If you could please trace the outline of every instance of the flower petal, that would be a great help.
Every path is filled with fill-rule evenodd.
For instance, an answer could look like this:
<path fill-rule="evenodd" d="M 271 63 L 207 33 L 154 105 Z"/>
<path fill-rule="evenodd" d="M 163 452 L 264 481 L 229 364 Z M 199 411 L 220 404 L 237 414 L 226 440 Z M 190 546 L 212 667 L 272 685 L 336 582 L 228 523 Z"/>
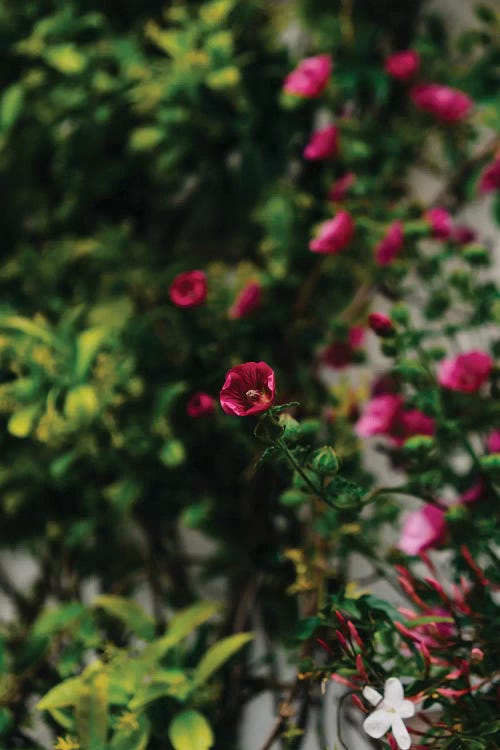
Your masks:
<path fill-rule="evenodd" d="M 364 686 L 362 693 L 365 699 L 370 702 L 373 706 L 377 706 L 383 699 L 383 697 L 378 691 L 373 688 L 369 686 Z"/>
<path fill-rule="evenodd" d="M 397 712 L 401 718 L 411 718 L 415 713 L 415 705 L 411 701 L 407 700 L 403 700 L 401 704 L 397 706 Z"/>
<path fill-rule="evenodd" d="M 401 718 L 397 715 L 393 715 L 392 726 L 392 732 L 400 750 L 408 750 L 411 745 L 411 739 L 407 729 Z"/>
<path fill-rule="evenodd" d="M 399 679 L 395 677 L 388 678 L 385 683 L 384 696 L 385 701 L 393 707 L 398 708 L 402 703 L 404 699 L 404 692 L 402 684 Z"/>
<path fill-rule="evenodd" d="M 395 715 L 384 710 L 377 710 L 367 717 L 363 723 L 363 729 L 370 737 L 378 739 L 382 737 L 391 727 L 391 724 Z"/>

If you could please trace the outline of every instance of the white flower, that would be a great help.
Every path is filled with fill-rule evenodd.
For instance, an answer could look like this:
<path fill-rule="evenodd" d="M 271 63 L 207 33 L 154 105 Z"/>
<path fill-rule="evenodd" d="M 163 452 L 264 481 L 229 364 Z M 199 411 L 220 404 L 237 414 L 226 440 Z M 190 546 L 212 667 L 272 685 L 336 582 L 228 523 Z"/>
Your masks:
<path fill-rule="evenodd" d="M 398 678 L 392 677 L 385 681 L 384 696 L 374 689 L 368 686 L 363 689 L 363 695 L 372 705 L 376 706 L 376 710 L 367 717 L 363 724 L 364 731 L 371 737 L 379 740 L 387 731 L 391 730 L 400 750 L 408 750 L 411 745 L 410 736 L 402 719 L 411 718 L 415 712 L 415 706 L 411 701 L 405 700 L 403 686 Z"/>

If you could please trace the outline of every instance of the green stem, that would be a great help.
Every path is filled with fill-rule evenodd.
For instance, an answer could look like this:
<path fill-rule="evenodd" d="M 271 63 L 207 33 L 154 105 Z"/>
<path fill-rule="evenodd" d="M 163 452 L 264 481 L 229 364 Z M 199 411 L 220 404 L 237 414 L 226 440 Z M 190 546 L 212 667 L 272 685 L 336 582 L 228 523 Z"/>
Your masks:
<path fill-rule="evenodd" d="M 324 496 L 322 489 L 317 487 L 311 480 L 297 461 L 288 447 L 285 441 L 281 438 L 279 438 L 276 443 L 281 449 L 290 463 L 311 490 L 313 494 L 322 500 L 331 508 L 335 507 L 328 498 Z"/>

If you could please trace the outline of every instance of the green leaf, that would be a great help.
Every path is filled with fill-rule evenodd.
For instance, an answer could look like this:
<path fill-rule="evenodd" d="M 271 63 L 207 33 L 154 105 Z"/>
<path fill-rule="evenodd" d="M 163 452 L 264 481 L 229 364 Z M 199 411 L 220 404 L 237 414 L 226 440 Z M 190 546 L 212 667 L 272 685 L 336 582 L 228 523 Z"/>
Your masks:
<path fill-rule="evenodd" d="M 0 102 L 0 129 L 6 131 L 13 127 L 17 120 L 21 112 L 24 98 L 24 91 L 20 84 L 13 84 L 6 89 L 2 95 Z"/>
<path fill-rule="evenodd" d="M 99 410 L 99 402 L 97 394 L 94 388 L 88 384 L 83 384 L 75 387 L 68 391 L 64 405 L 64 411 L 66 416 L 76 425 L 82 425 L 90 423 L 97 414 Z"/>
<path fill-rule="evenodd" d="M 168 730 L 168 736 L 175 750 L 208 750 L 214 745 L 214 736 L 211 728 L 204 716 L 193 710 L 188 710 L 176 716 L 171 723 Z"/>
<path fill-rule="evenodd" d="M 86 57 L 72 44 L 64 44 L 53 47 L 45 52 L 45 59 L 49 64 L 60 72 L 67 75 L 74 75 L 80 73 L 86 66 Z"/>
<path fill-rule="evenodd" d="M 75 712 L 76 724 L 79 738 L 83 747 L 89 750 L 105 750 L 108 727 L 108 704 L 109 682 L 107 676 L 102 670 L 94 675 L 92 681 L 88 684 L 83 684 Z"/>
<path fill-rule="evenodd" d="M 137 727 L 129 729 L 121 728 L 116 730 L 110 744 L 110 750 L 145 750 L 149 740 L 151 729 L 149 721 L 143 714 L 136 716 Z"/>
<path fill-rule="evenodd" d="M 140 637 L 146 640 L 150 640 L 154 637 L 155 627 L 154 620 L 135 602 L 120 596 L 108 595 L 100 595 L 94 601 L 94 606 L 103 609 L 113 616 L 120 620 L 129 628 Z"/>
<path fill-rule="evenodd" d="M 46 636 L 52 636 L 59 631 L 68 628 L 80 619 L 86 611 L 85 606 L 77 602 L 73 602 L 45 610 L 37 619 L 34 624 L 32 634 L 37 637 Z"/>
<path fill-rule="evenodd" d="M 164 636 L 153 643 L 144 651 L 144 657 L 155 660 L 159 659 L 170 649 L 186 637 L 197 627 L 212 617 L 219 609 L 219 605 L 214 602 L 207 601 L 197 603 L 183 610 L 173 617 L 169 626 Z"/>
<path fill-rule="evenodd" d="M 223 639 L 210 648 L 202 658 L 195 670 L 193 678 L 196 685 L 202 684 L 230 658 L 254 637 L 252 633 L 239 633 Z"/>
<path fill-rule="evenodd" d="M 8 432 L 15 437 L 20 438 L 24 438 L 29 436 L 32 430 L 39 411 L 39 406 L 37 404 L 25 407 L 13 413 L 8 420 L 7 427 Z"/>
<path fill-rule="evenodd" d="M 441 616 L 422 616 L 414 619 L 403 621 L 403 625 L 407 628 L 415 628 L 424 625 L 436 623 L 446 623 L 453 624 L 454 622 L 453 617 Z"/>
<path fill-rule="evenodd" d="M 70 678 L 52 688 L 38 703 L 36 707 L 39 711 L 69 706 L 73 706 L 78 703 L 83 688 L 83 684 L 80 677 Z"/>
<path fill-rule="evenodd" d="M 110 329 L 104 326 L 96 326 L 82 332 L 77 338 L 76 347 L 75 376 L 79 379 L 83 379 L 87 374 L 97 353 L 109 339 L 110 335 Z"/>

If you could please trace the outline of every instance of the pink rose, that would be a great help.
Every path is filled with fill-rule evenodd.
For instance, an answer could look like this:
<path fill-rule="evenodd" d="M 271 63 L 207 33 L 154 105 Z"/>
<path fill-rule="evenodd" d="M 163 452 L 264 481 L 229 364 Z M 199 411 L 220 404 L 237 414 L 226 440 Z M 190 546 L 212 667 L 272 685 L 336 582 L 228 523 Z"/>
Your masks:
<path fill-rule="evenodd" d="M 207 295 L 207 281 L 205 273 L 199 269 L 182 273 L 175 277 L 169 289 L 169 295 L 172 302 L 177 306 L 187 308 L 200 305 L 205 302 Z"/>
<path fill-rule="evenodd" d="M 500 453 L 500 431 L 498 429 L 491 432 L 488 437 L 486 443 L 487 448 L 488 452 L 493 453 Z"/>
<path fill-rule="evenodd" d="M 339 134 L 338 130 L 335 126 L 331 125 L 314 132 L 311 137 L 303 152 L 303 156 L 309 160 L 321 160 L 338 154 L 339 138 Z"/>
<path fill-rule="evenodd" d="M 365 332 L 364 328 L 359 326 L 355 326 L 350 329 L 348 336 L 348 341 L 335 341 L 324 350 L 322 355 L 324 363 L 334 369 L 342 369 L 352 363 L 354 351 L 362 346 L 364 340 Z"/>
<path fill-rule="evenodd" d="M 413 50 L 405 50 L 392 55 L 386 60 L 385 71 L 391 76 L 399 80 L 404 81 L 409 79 L 419 70 L 420 64 L 420 57 L 417 51 Z"/>
<path fill-rule="evenodd" d="M 262 298 L 262 288 L 259 282 L 251 281 L 241 290 L 229 312 L 229 318 L 238 319 L 246 316 L 250 314 L 261 306 Z"/>
<path fill-rule="evenodd" d="M 333 202 L 341 202 L 345 200 L 347 193 L 356 180 L 356 176 L 353 172 L 349 172 L 332 184 L 328 195 L 328 199 Z"/>
<path fill-rule="evenodd" d="M 451 239 L 456 243 L 460 245 L 464 245 L 472 242 L 476 239 L 477 235 L 476 231 L 472 228 L 465 225 L 457 225 L 452 228 L 451 235 Z"/>
<path fill-rule="evenodd" d="M 478 350 L 474 350 L 442 361 L 439 366 L 438 371 L 438 381 L 441 386 L 448 389 L 465 393 L 470 393 L 477 392 L 488 379 L 491 373 L 493 366 L 493 359 L 486 353 Z"/>
<path fill-rule="evenodd" d="M 267 410 L 274 402 L 276 393 L 275 382 L 275 372 L 264 362 L 248 362 L 234 367 L 227 372 L 224 384 L 220 393 L 220 403 L 225 413 L 238 416 L 247 416 L 260 413 Z"/>
<path fill-rule="evenodd" d="M 432 504 L 426 504 L 425 506 L 407 515 L 397 547 L 407 555 L 417 555 L 426 550 L 438 544 L 443 539 L 446 529 L 446 524 L 444 516 L 444 510 Z"/>
<path fill-rule="evenodd" d="M 389 227 L 385 235 L 375 248 L 375 260 L 378 265 L 389 265 L 397 256 L 402 251 L 404 238 L 403 229 L 403 225 L 401 221 L 395 220 Z"/>
<path fill-rule="evenodd" d="M 186 408 L 188 416 L 194 418 L 198 418 L 213 415 L 215 408 L 215 403 L 214 399 L 210 394 L 203 392 L 199 392 L 192 395 L 189 400 Z"/>
<path fill-rule="evenodd" d="M 368 317 L 368 324 L 372 331 L 378 336 L 384 338 L 393 336 L 395 333 L 395 327 L 393 322 L 389 316 L 379 312 L 371 312 Z"/>
<path fill-rule="evenodd" d="M 335 254 L 343 250 L 350 242 L 354 233 L 354 223 L 350 214 L 346 211 L 341 211 L 332 219 L 327 221 L 321 225 L 318 235 L 310 242 L 309 249 L 314 252 L 329 254 Z"/>
<path fill-rule="evenodd" d="M 423 83 L 417 85 L 411 89 L 410 96 L 414 104 L 419 108 L 434 115 L 440 120 L 444 122 L 455 122 L 464 119 L 469 113 L 473 105 L 473 101 L 463 92 L 457 89 L 439 84 L 431 84 Z"/>
<path fill-rule="evenodd" d="M 285 92 L 296 96 L 300 96 L 310 98 L 318 97 L 323 91 L 327 85 L 332 71 L 332 60 L 330 55 L 324 54 L 303 59 L 294 70 L 286 77 L 283 88 Z"/>
<path fill-rule="evenodd" d="M 430 226 L 435 238 L 444 239 L 450 238 L 452 231 L 452 218 L 448 211 L 440 207 L 436 207 L 427 211 L 424 215 L 424 218 Z"/>
<path fill-rule="evenodd" d="M 389 432 L 394 420 L 402 405 L 402 401 L 401 397 L 396 395 L 387 394 L 376 396 L 371 399 L 366 405 L 363 413 L 354 428 L 359 437 L 368 437 Z"/>
<path fill-rule="evenodd" d="M 500 190 L 500 156 L 497 156 L 493 162 L 486 166 L 480 176 L 478 188 L 480 193 L 484 194 L 498 190 Z"/>

